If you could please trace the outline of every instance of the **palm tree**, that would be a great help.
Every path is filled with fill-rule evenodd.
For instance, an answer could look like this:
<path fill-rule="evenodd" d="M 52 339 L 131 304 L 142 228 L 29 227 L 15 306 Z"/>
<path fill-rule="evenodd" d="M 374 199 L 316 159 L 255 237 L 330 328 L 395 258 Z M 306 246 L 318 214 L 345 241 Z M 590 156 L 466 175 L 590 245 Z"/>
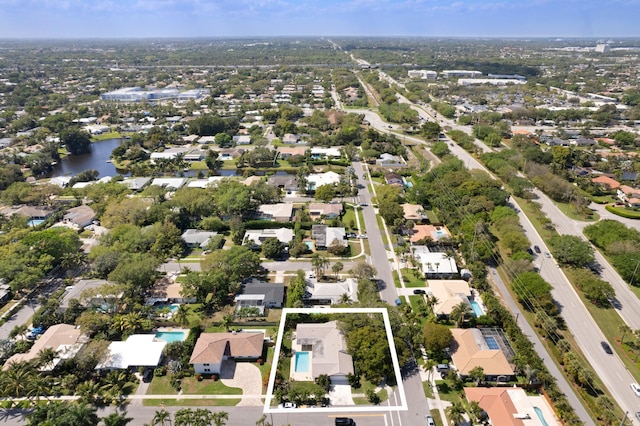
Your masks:
<path fill-rule="evenodd" d="M 452 425 L 459 426 L 464 420 L 464 415 L 465 411 L 460 402 L 456 401 L 452 403 L 452 405 L 446 408 L 445 411 Z"/>
<path fill-rule="evenodd" d="M 621 333 L 620 343 L 623 344 L 624 344 L 624 339 L 626 335 L 626 334 L 632 332 L 632 329 L 628 325 L 623 323 L 624 324 L 620 324 L 618 328 L 618 332 Z"/>
<path fill-rule="evenodd" d="M 331 268 L 335 275 L 335 278 L 338 279 L 338 276 L 340 272 L 344 269 L 344 267 L 343 263 L 338 261 L 334 265 L 333 264 Z"/>
<path fill-rule="evenodd" d="M 470 306 L 466 302 L 461 302 L 453 307 L 449 316 L 455 323 L 457 328 L 461 326 L 469 313 L 470 315 L 472 311 Z"/>
<path fill-rule="evenodd" d="M 11 362 L 8 369 L 1 377 L 2 389 L 2 393 L 4 396 L 15 397 L 22 397 L 28 392 L 30 383 L 35 375 L 31 367 L 26 363 L 19 363 Z"/>
<path fill-rule="evenodd" d="M 157 426 L 163 426 L 168 425 L 166 426 L 171 426 L 171 414 L 167 411 L 163 409 L 162 410 L 156 411 L 152 420 L 152 425 Z"/>
<path fill-rule="evenodd" d="M 226 315 L 224 315 L 220 324 L 220 325 L 224 327 L 226 332 L 228 332 L 230 327 L 233 323 L 234 319 L 234 316 L 230 314 Z"/>
<path fill-rule="evenodd" d="M 77 386 L 76 390 L 76 394 L 80 396 L 80 400 L 90 403 L 94 403 L 97 401 L 102 399 L 102 388 L 95 382 L 89 380 L 82 383 Z"/>
<path fill-rule="evenodd" d="M 425 361 L 424 366 L 424 367 L 428 374 L 427 379 L 428 382 L 431 382 L 433 375 L 433 368 L 438 364 L 436 360 L 430 358 Z"/>
<path fill-rule="evenodd" d="M 314 269 L 317 277 L 319 278 L 323 276 L 324 276 L 324 272 L 326 268 L 329 264 L 329 260 L 317 253 L 316 253 L 312 256 L 312 260 L 311 262 L 312 266 Z"/>
<path fill-rule="evenodd" d="M 187 326 L 189 323 L 189 311 L 186 305 L 184 304 L 180 304 L 178 308 L 173 317 L 176 322 L 182 326 Z"/>
<path fill-rule="evenodd" d="M 350 304 L 353 302 L 349 294 L 347 293 L 343 293 L 340 297 L 340 304 Z"/>
<path fill-rule="evenodd" d="M 524 368 L 524 374 L 527 381 L 527 385 L 532 383 L 536 380 L 537 376 L 538 370 L 534 368 L 530 365 L 526 364 Z"/>
<path fill-rule="evenodd" d="M 227 420 L 228 420 L 228 412 L 220 411 L 222 412 L 218 412 L 212 413 L 212 419 L 213 421 L 215 426 L 223 426 L 225 425 Z"/>
<path fill-rule="evenodd" d="M 50 347 L 48 348 L 44 348 L 39 351 L 35 360 L 35 366 L 40 368 L 48 366 L 54 361 L 58 354 L 57 351 Z"/>
<path fill-rule="evenodd" d="M 434 309 L 435 305 L 439 303 L 439 299 L 435 296 L 431 294 L 427 294 L 425 297 L 425 303 L 431 314 L 435 314 Z"/>
<path fill-rule="evenodd" d="M 125 426 L 134 419 L 126 417 L 127 413 L 126 411 L 121 414 L 116 413 L 112 413 L 102 419 L 104 426 Z"/>

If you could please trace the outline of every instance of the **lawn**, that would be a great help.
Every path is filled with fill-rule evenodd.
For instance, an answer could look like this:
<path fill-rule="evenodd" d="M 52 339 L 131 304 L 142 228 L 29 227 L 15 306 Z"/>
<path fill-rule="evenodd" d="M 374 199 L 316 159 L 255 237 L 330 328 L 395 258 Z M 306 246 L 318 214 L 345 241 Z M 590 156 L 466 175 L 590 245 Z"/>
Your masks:
<path fill-rule="evenodd" d="M 342 218 L 342 223 L 346 226 L 348 231 L 351 232 L 358 232 L 356 217 L 356 214 L 353 208 L 354 207 L 348 206 L 346 209 L 345 213 Z M 353 226 L 350 225 L 353 224 Z"/>
<path fill-rule="evenodd" d="M 95 135 L 90 138 L 92 142 L 108 140 L 109 139 L 115 139 L 122 138 L 122 135 L 118 132 L 110 132 L 106 133 L 103 133 L 99 135 Z"/>
<path fill-rule="evenodd" d="M 160 407 L 165 406 L 176 406 L 180 407 L 187 406 L 235 406 L 240 402 L 241 398 L 226 399 L 143 399 L 143 406 L 156 406 Z"/>
<path fill-rule="evenodd" d="M 242 395 L 242 389 L 229 387 L 223 384 L 221 380 L 203 379 L 199 381 L 194 377 L 185 377 L 182 381 L 183 394 L 192 394 L 197 395 L 201 394 L 210 395 Z"/>
<path fill-rule="evenodd" d="M 404 281 L 405 287 L 422 287 L 422 288 L 426 287 L 426 282 L 422 274 L 419 270 L 415 269 L 411 269 L 404 268 L 402 271 L 402 276 Z"/>

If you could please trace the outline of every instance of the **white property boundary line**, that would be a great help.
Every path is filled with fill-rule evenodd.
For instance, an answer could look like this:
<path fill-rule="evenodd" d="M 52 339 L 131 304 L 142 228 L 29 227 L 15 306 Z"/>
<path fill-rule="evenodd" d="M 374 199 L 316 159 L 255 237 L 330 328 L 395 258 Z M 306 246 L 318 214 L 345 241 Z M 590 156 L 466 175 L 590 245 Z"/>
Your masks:
<path fill-rule="evenodd" d="M 269 381 L 265 400 L 264 413 L 280 413 L 331 412 L 373 412 L 406 411 L 408 407 L 396 350 L 394 342 L 387 308 L 285 308 L 281 318 Z M 401 405 L 391 406 L 358 406 L 360 405 L 335 407 L 301 408 L 294 409 L 272 408 L 271 406 L 278 362 L 281 350 L 282 342 L 287 314 L 343 314 L 347 313 L 368 314 L 374 313 L 378 314 L 382 314 L 392 360 L 398 390 L 400 397 Z"/>

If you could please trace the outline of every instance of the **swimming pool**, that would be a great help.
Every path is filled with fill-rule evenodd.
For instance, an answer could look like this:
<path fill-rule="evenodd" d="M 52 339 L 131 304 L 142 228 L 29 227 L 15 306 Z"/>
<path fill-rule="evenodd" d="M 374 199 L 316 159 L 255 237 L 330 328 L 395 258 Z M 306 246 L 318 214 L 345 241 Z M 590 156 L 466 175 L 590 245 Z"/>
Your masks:
<path fill-rule="evenodd" d="M 313 251 L 313 242 L 311 241 L 307 241 L 303 243 L 308 247 L 306 248 L 310 251 Z"/>
<path fill-rule="evenodd" d="M 478 302 L 474 301 L 470 301 L 470 304 L 473 310 L 475 316 L 478 317 L 484 315 L 484 313 L 481 307 Z"/>
<path fill-rule="evenodd" d="M 310 368 L 310 362 L 309 364 L 310 356 L 310 352 L 296 352 L 295 357 L 294 372 L 299 373 L 309 372 Z"/>
<path fill-rule="evenodd" d="M 545 419 L 542 411 L 539 407 L 535 406 L 533 408 L 537 415 L 543 425 L 544 426 L 548 426 L 548 424 Z"/>
<path fill-rule="evenodd" d="M 499 350 L 500 348 L 499 344 L 498 344 L 496 339 L 492 336 L 484 336 L 486 342 L 489 349 L 492 350 Z"/>
<path fill-rule="evenodd" d="M 179 308 L 180 304 L 173 304 L 169 305 L 164 304 L 160 305 L 156 305 L 155 308 L 157 310 L 165 309 L 168 308 L 171 313 L 175 313 Z"/>
<path fill-rule="evenodd" d="M 156 339 L 163 340 L 169 343 L 184 341 L 187 337 L 185 331 L 160 331 L 155 333 Z"/>

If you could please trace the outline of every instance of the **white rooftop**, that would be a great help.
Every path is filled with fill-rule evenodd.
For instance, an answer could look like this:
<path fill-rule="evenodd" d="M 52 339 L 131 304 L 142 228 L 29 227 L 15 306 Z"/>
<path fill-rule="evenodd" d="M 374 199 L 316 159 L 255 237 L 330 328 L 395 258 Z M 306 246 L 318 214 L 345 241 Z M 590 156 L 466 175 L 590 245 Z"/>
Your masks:
<path fill-rule="evenodd" d="M 104 360 L 99 363 L 96 369 L 126 369 L 132 366 L 156 367 L 159 363 L 161 359 L 163 350 L 167 343 L 166 341 L 156 340 L 154 334 L 135 334 L 128 337 L 126 341 L 119 341 L 111 342 L 108 348 L 108 354 Z"/>

